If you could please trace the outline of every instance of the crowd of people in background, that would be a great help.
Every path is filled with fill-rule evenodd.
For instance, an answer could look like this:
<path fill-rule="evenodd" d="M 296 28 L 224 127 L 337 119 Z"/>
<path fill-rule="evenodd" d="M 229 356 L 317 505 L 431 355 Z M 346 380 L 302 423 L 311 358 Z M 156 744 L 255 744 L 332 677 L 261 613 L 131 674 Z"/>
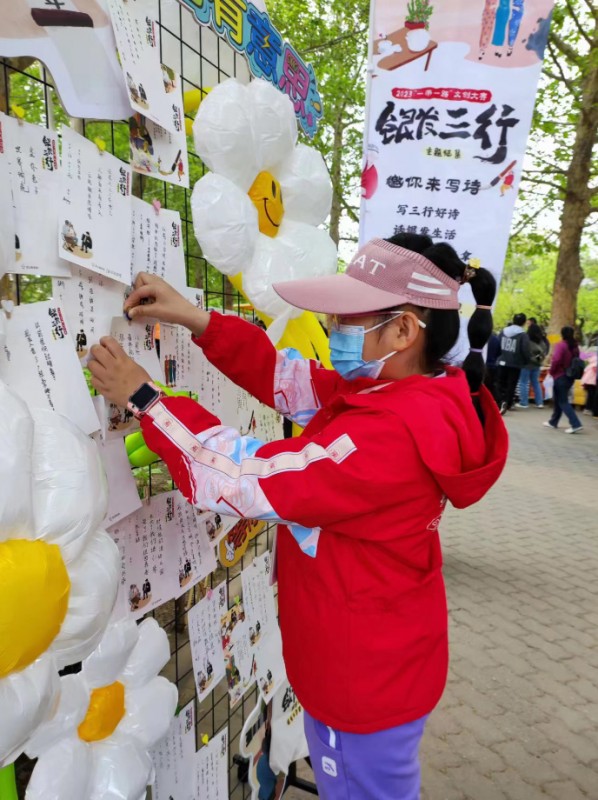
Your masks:
<path fill-rule="evenodd" d="M 552 348 L 544 330 L 535 319 L 519 312 L 500 333 L 492 335 L 487 345 L 486 370 L 486 385 L 493 394 L 502 415 L 514 409 L 529 409 L 531 397 L 536 408 L 544 408 L 545 400 L 552 400 L 553 412 L 549 420 L 542 424 L 556 430 L 563 414 L 570 424 L 564 431 L 569 434 L 575 434 L 584 429 L 571 401 L 571 393 L 576 381 L 581 380 L 586 393 L 584 413 L 598 418 L 598 405 L 597 372 L 598 352 L 583 357 L 572 326 L 562 327 L 560 340 Z"/>

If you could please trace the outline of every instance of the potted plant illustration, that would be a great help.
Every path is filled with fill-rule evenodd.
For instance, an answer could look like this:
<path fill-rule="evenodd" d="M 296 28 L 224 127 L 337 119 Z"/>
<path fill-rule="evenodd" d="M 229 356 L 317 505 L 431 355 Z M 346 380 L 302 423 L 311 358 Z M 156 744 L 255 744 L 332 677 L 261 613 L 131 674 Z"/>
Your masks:
<path fill-rule="evenodd" d="M 428 31 L 429 25 L 429 21 L 434 9 L 429 0 L 409 0 L 407 7 L 407 14 L 404 26 L 408 29 L 406 38 L 409 49 L 413 52 L 420 52 L 426 48 L 430 41 L 430 36 Z"/>

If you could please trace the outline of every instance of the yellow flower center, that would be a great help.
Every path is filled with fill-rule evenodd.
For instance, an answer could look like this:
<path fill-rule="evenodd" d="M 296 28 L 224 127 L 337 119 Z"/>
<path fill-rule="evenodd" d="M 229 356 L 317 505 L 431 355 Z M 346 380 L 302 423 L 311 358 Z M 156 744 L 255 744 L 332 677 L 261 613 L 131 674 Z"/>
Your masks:
<path fill-rule="evenodd" d="M 0 543 L 0 678 L 23 669 L 35 661 L 50 645 L 60 630 L 66 614 L 70 589 L 70 580 L 59 547 L 40 540 L 12 539 Z"/>
<path fill-rule="evenodd" d="M 125 689 L 123 684 L 117 681 L 109 685 L 95 689 L 91 693 L 89 706 L 85 717 L 79 726 L 78 731 L 79 737 L 86 742 L 100 741 L 110 736 L 114 731 L 125 714 Z"/>
<path fill-rule="evenodd" d="M 258 212 L 258 224 L 260 232 L 273 238 L 277 235 L 284 213 L 284 209 L 281 188 L 279 183 L 270 172 L 264 171 L 258 174 L 251 187 L 248 194 Z"/>

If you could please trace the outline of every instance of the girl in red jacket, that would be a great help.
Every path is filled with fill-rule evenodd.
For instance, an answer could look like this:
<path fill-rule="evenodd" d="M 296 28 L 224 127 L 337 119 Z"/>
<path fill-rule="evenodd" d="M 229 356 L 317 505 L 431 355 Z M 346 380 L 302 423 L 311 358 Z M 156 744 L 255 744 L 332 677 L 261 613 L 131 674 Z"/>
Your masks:
<path fill-rule="evenodd" d="M 374 239 L 360 249 L 343 275 L 277 284 L 276 291 L 292 305 L 331 315 L 331 356 L 336 371 L 329 371 L 291 351 L 277 352 L 261 329 L 240 319 L 198 310 L 160 279 L 141 273 L 124 309 L 132 319 L 148 316 L 187 327 L 207 358 L 233 381 L 305 428 L 298 438 L 264 444 L 220 424 L 219 420 L 188 397 L 163 397 L 143 371 L 109 337 L 93 348 L 90 366 L 95 387 L 111 401 L 129 405 L 139 417 L 146 441 L 166 462 L 181 492 L 200 509 L 279 522 L 277 546 L 280 621 L 287 674 L 306 713 L 306 730 L 320 797 L 332 800 L 416 800 L 419 794 L 418 748 L 426 719 L 442 695 L 448 667 L 447 613 L 438 527 L 447 499 L 460 509 L 480 500 L 498 478 L 506 460 L 507 436 L 495 403 L 483 384 L 482 350 L 492 330 L 491 306 L 496 282 L 487 270 L 466 268 L 452 248 L 423 236 L 401 235 L 388 240 Z M 458 289 L 469 280 L 477 305 L 468 327 L 471 349 L 462 370 L 444 364 L 460 333 Z"/>

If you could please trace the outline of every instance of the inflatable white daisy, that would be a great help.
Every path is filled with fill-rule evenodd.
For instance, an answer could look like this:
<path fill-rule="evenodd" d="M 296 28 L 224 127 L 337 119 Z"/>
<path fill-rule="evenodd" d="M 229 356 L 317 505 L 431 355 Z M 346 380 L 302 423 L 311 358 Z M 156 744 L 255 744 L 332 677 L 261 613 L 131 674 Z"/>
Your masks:
<path fill-rule="evenodd" d="M 53 717 L 41 725 L 26 746 L 27 755 L 38 758 L 26 794 L 27 800 L 145 800 L 147 786 L 153 779 L 153 766 L 148 750 L 166 735 L 177 706 L 177 689 L 171 682 L 157 675 L 170 658 L 168 637 L 154 619 L 146 619 L 140 626 L 128 619 L 110 625 L 97 649 L 83 662 L 81 673 L 61 678 L 60 703 Z"/>
<path fill-rule="evenodd" d="M 0 381 L 0 767 L 14 761 L 37 726 L 53 712 L 58 698 L 58 670 L 89 655 L 100 641 L 112 611 L 118 587 L 120 560 L 118 550 L 108 534 L 99 529 L 106 512 L 107 494 L 106 482 L 96 444 L 65 418 L 48 410 L 29 411 L 23 401 Z"/>
<path fill-rule="evenodd" d="M 317 226 L 324 222 L 330 211 L 332 191 L 329 175 L 321 154 L 313 148 L 297 143 L 297 122 L 290 99 L 263 80 L 254 80 L 247 87 L 230 78 L 213 89 L 200 105 L 193 127 L 197 153 L 212 172 L 197 181 L 192 196 L 194 231 L 206 259 L 227 276 L 242 273 L 244 290 L 257 309 L 273 317 L 299 316 L 271 289 L 275 281 L 332 274 L 338 269 L 336 247 L 327 232 Z"/>

